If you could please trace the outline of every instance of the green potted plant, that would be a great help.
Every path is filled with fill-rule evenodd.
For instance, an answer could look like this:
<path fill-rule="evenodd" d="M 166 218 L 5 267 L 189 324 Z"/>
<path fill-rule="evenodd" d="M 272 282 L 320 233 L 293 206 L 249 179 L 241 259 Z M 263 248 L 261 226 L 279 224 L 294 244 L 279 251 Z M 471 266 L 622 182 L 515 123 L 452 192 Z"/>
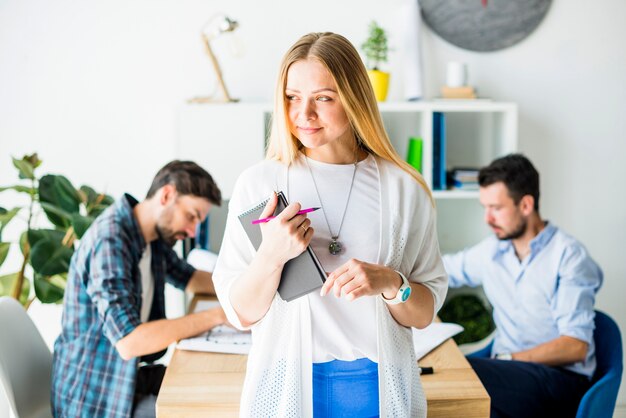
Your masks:
<path fill-rule="evenodd" d="M 388 48 L 386 31 L 373 20 L 369 27 L 369 35 L 365 42 L 361 45 L 361 47 L 366 57 L 366 65 L 368 69 L 368 75 L 376 96 L 377 101 L 381 102 L 385 100 L 387 95 L 389 83 L 390 74 L 380 70 L 380 64 L 388 61 Z"/>
<path fill-rule="evenodd" d="M 489 311 L 477 296 L 472 294 L 459 294 L 450 298 L 444 305 L 438 314 L 441 320 L 445 322 L 451 322 L 459 324 L 464 327 L 464 331 L 452 337 L 458 345 L 480 341 L 490 335 L 495 329 L 495 325 L 491 314 Z"/>
<path fill-rule="evenodd" d="M 21 266 L 19 271 L 0 276 L 0 296 L 11 296 L 17 299 L 27 308 L 36 297 L 43 303 L 56 303 L 62 300 L 70 261 L 76 244 L 94 220 L 113 200 L 110 196 L 95 192 L 91 187 L 83 185 L 77 190 L 67 178 L 61 175 L 46 174 L 38 178 L 35 171 L 42 164 L 36 153 L 19 159 L 13 158 L 13 164 L 19 172 L 20 184 L 0 187 L 0 192 L 11 190 L 28 196 L 28 205 L 7 209 L 0 206 L 0 267 L 4 263 L 12 247 L 19 247 L 22 258 Z M 8 222 L 23 222 L 23 229 L 18 238 L 13 242 L 3 239 L 2 234 Z M 49 223 L 45 227 L 38 227 L 42 211 Z M 31 296 L 31 286 L 34 287 L 34 296 Z"/>

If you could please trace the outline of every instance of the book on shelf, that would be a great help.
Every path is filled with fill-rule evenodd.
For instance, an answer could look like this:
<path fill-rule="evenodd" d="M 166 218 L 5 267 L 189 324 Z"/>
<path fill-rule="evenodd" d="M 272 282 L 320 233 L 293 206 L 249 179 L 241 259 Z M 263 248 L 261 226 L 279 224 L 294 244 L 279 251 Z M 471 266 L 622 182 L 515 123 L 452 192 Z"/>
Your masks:
<path fill-rule="evenodd" d="M 182 252 L 183 258 L 186 258 L 189 253 L 194 249 L 197 248 L 205 250 L 210 250 L 210 215 L 207 215 L 206 219 L 202 222 L 197 225 L 196 229 L 195 238 L 187 237 L 182 240 Z"/>
<path fill-rule="evenodd" d="M 479 169 L 475 168 L 454 168 L 447 172 L 447 178 L 449 187 L 453 190 L 478 190 L 479 187 L 478 178 Z"/>
<path fill-rule="evenodd" d="M 433 190 L 446 190 L 446 141 L 445 114 L 442 112 L 434 112 L 433 115 Z"/>
<path fill-rule="evenodd" d="M 451 183 L 450 184 L 450 190 L 458 190 L 471 191 L 475 191 L 479 190 L 479 185 L 478 183 L 474 183 L 464 182 L 455 181 Z"/>
<path fill-rule="evenodd" d="M 475 89 L 471 86 L 452 87 L 446 86 L 442 86 L 441 91 L 442 98 L 447 99 L 476 99 L 476 94 Z"/>
<path fill-rule="evenodd" d="M 206 219 L 198 224 L 196 232 L 196 248 L 199 248 L 207 250 L 210 249 L 210 229 L 209 225 L 210 221 L 210 215 L 207 215 Z"/>

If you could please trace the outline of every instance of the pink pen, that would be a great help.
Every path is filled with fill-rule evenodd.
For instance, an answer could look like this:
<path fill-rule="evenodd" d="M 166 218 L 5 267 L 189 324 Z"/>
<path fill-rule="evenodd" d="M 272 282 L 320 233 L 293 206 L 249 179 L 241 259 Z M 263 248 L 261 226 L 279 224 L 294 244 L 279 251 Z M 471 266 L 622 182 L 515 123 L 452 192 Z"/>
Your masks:
<path fill-rule="evenodd" d="M 252 221 L 252 224 L 256 224 L 265 223 L 275 218 L 275 216 L 270 216 L 270 217 L 258 219 Z M 321 208 L 319 207 L 311 207 L 313 208 L 309 208 L 303 209 L 297 212 L 297 215 L 309 213 L 317 210 Z"/>

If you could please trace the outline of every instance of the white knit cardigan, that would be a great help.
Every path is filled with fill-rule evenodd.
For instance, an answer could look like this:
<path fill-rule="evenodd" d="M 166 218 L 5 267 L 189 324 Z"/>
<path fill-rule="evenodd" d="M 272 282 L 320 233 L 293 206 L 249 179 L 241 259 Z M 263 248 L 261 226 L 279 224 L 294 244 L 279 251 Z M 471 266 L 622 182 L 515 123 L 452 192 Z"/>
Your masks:
<path fill-rule="evenodd" d="M 311 315 L 308 297 L 302 297 L 291 302 L 285 302 L 276 294 L 265 317 L 251 327 L 253 344 L 249 355 L 240 408 L 240 417 L 312 417 L 312 364 Z M 436 232 L 435 212 L 428 195 L 414 179 L 392 163 L 376 158 L 379 173 L 381 241 L 378 263 L 402 272 L 410 281 L 420 283 L 430 289 L 434 297 L 436 313 L 441 306 L 447 290 L 447 278 L 440 256 Z M 274 161 L 264 161 L 243 172 L 236 183 L 230 203 L 226 231 L 213 277 L 217 294 L 230 322 L 238 328 L 244 329 L 230 302 L 229 294 L 232 284 L 248 267 L 254 256 L 255 252 L 236 216 L 269 197 L 273 190 L 286 190 L 287 166 Z M 417 368 L 411 329 L 401 326 L 394 320 L 382 298 L 378 295 L 376 303 L 380 413 L 380 417 L 426 417 L 426 402 Z"/>

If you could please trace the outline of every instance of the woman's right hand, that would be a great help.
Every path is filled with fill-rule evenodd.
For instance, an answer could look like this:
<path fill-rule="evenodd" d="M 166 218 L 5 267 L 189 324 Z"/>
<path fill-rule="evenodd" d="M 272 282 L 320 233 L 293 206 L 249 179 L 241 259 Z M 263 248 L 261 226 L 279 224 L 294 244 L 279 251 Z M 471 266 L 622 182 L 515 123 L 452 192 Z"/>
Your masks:
<path fill-rule="evenodd" d="M 310 227 L 311 221 L 307 218 L 306 214 L 296 215 L 301 208 L 300 203 L 293 203 L 288 206 L 275 218 L 261 225 L 262 237 L 262 242 L 258 251 L 264 258 L 264 259 L 278 267 L 282 267 L 285 263 L 301 254 L 309 244 L 314 233 L 314 229 Z M 260 217 L 264 218 L 272 216 L 277 205 L 278 199 L 277 195 L 273 193 Z"/>

